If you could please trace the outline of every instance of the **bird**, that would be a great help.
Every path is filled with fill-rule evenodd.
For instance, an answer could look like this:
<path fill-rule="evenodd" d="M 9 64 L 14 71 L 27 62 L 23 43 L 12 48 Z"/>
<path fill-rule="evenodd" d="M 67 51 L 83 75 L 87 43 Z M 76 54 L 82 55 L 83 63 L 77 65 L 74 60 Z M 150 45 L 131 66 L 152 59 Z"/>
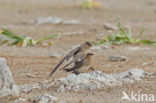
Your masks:
<path fill-rule="evenodd" d="M 86 73 L 90 71 L 94 71 L 94 69 L 91 65 L 92 61 L 92 56 L 95 54 L 91 53 L 87 53 L 87 56 L 86 54 L 85 58 L 80 61 L 75 62 L 73 67 L 69 68 L 66 68 L 65 71 L 67 72 L 71 72 L 71 71 L 75 74 L 77 75 L 81 73 Z"/>
<path fill-rule="evenodd" d="M 64 61 L 68 61 L 71 57 L 73 59 L 61 69 L 63 69 L 70 65 L 71 64 L 77 62 L 82 61 L 83 58 L 84 60 L 84 58 L 89 51 L 92 46 L 91 42 L 87 41 L 86 42 L 77 47 L 69 52 L 56 66 L 51 72 L 49 76 L 50 78 L 54 73 L 64 62 Z"/>

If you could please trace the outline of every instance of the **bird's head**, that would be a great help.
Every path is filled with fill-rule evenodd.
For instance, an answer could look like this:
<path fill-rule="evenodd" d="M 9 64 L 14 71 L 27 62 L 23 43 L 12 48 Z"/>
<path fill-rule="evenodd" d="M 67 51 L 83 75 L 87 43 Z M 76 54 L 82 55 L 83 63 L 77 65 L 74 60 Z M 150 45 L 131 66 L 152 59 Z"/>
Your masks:
<path fill-rule="evenodd" d="M 90 41 L 86 41 L 85 44 L 90 47 L 92 47 L 92 43 Z"/>
<path fill-rule="evenodd" d="M 82 45 L 82 49 L 85 49 L 83 50 L 88 51 L 92 46 L 91 42 L 87 41 L 83 44 Z"/>

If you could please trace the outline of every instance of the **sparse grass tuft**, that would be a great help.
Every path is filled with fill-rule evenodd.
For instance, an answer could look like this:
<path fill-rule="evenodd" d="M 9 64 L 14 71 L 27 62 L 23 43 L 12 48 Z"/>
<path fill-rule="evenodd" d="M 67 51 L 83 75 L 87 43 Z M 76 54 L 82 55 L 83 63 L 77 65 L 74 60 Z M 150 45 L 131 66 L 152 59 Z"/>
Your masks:
<path fill-rule="evenodd" d="M 82 7 L 86 9 L 89 9 L 101 7 L 101 4 L 96 2 L 93 0 L 83 0 L 83 2 L 81 4 Z"/>
<path fill-rule="evenodd" d="M 31 37 L 27 36 L 21 36 L 17 35 L 6 29 L 2 28 L 2 30 L 1 34 L 5 36 L 6 37 L 4 40 L 4 37 L 2 41 L 1 39 L 0 45 L 4 44 L 8 42 L 12 45 L 15 45 L 25 47 L 38 44 L 44 41 L 45 40 L 51 39 L 52 38 L 60 36 L 58 34 L 54 34 L 47 36 L 41 38 L 37 40 L 35 40 Z"/>
<path fill-rule="evenodd" d="M 145 29 L 145 28 L 142 29 L 139 34 L 139 38 L 135 37 L 134 38 L 131 34 L 131 30 L 129 27 L 127 32 L 126 29 L 124 29 L 121 25 L 119 17 L 118 19 L 118 25 L 117 25 L 120 31 L 120 32 L 115 34 L 109 35 L 105 37 L 104 38 L 102 41 L 98 42 L 93 42 L 93 44 L 113 44 L 117 45 L 126 43 L 131 44 L 143 44 L 152 45 L 156 45 L 156 41 L 153 41 L 145 39 L 140 39 L 140 38 L 143 33 Z"/>

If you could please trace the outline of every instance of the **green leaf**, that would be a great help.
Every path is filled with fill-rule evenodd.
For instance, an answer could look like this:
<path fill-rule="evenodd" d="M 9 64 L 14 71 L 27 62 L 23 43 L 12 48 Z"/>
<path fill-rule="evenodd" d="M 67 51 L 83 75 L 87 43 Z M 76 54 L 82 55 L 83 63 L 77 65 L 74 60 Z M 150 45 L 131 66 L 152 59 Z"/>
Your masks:
<path fill-rule="evenodd" d="M 92 8 L 92 3 L 88 0 L 84 0 L 82 4 L 83 8 L 89 9 Z"/>
<path fill-rule="evenodd" d="M 36 44 L 40 43 L 45 40 L 51 39 L 52 38 L 60 36 L 57 34 L 53 34 L 48 36 L 43 37 L 38 40 L 36 40 Z"/>
<path fill-rule="evenodd" d="M 121 27 L 120 18 L 118 18 L 117 21 L 118 21 L 118 25 L 117 25 L 121 33 L 125 34 L 125 32 L 124 28 Z"/>
<path fill-rule="evenodd" d="M 129 27 L 127 33 L 126 31 L 121 25 L 119 17 L 118 19 L 118 27 L 120 31 L 119 33 L 114 34 L 107 36 L 101 41 L 96 44 L 117 44 L 117 45 L 125 43 L 134 44 L 143 44 L 152 45 L 156 45 L 156 41 L 152 41 L 144 39 L 137 38 L 132 36 L 131 34 L 131 30 Z M 139 34 L 140 37 L 143 33 L 145 29 L 144 27 Z"/>
<path fill-rule="evenodd" d="M 140 39 L 145 30 L 145 26 L 144 28 L 142 28 L 139 34 L 139 37 Z"/>
<path fill-rule="evenodd" d="M 2 35 L 3 35 L 11 39 L 17 40 L 18 41 L 22 41 L 24 38 L 15 34 L 10 31 L 6 29 L 2 28 L 3 32 L 2 30 Z"/>
<path fill-rule="evenodd" d="M 140 40 L 139 43 L 142 44 L 152 45 L 156 45 L 156 41 L 144 40 Z"/>
<path fill-rule="evenodd" d="M 30 45 L 34 45 L 42 42 L 42 41 L 56 37 L 60 36 L 57 34 L 53 34 L 48 36 L 42 37 L 42 38 L 38 40 L 34 40 L 32 37 L 26 36 L 19 36 L 6 29 L 2 28 L 3 32 L 2 30 L 2 35 L 6 36 L 7 38 L 7 41 L 0 42 L 0 46 L 1 45 L 5 43 L 9 41 L 8 40 L 12 40 L 14 41 L 10 44 L 12 45 L 16 45 L 24 47 L 26 47 Z"/>

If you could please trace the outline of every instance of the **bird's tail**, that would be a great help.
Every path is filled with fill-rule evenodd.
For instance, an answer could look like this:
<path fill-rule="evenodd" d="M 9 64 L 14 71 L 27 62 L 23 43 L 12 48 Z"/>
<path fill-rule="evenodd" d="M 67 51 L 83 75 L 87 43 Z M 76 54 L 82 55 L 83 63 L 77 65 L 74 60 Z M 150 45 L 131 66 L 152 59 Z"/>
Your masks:
<path fill-rule="evenodd" d="M 66 58 L 63 58 L 59 63 L 51 72 L 49 76 L 50 78 L 54 73 L 60 66 L 64 61 Z"/>

